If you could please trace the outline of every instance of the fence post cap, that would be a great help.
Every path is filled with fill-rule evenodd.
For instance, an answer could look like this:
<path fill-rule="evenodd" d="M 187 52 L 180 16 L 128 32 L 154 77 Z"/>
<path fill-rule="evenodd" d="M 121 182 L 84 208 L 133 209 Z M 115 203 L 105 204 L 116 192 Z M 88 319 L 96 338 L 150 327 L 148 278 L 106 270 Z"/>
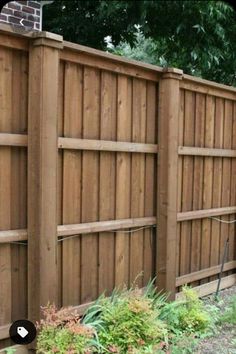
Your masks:
<path fill-rule="evenodd" d="M 183 74 L 183 70 L 181 69 L 169 67 L 165 67 L 164 69 L 163 67 L 163 74 L 162 78 L 170 78 L 182 80 Z"/>
<path fill-rule="evenodd" d="M 63 36 L 53 33 L 45 31 L 40 31 L 42 32 L 34 32 L 32 36 L 33 40 L 33 46 L 47 46 L 56 48 L 61 49 L 63 49 Z"/>
<path fill-rule="evenodd" d="M 38 32 L 33 32 L 33 33 L 32 37 L 35 38 L 43 38 L 50 39 L 55 41 L 62 42 L 63 40 L 63 36 L 53 33 L 45 31 L 40 31 Z"/>

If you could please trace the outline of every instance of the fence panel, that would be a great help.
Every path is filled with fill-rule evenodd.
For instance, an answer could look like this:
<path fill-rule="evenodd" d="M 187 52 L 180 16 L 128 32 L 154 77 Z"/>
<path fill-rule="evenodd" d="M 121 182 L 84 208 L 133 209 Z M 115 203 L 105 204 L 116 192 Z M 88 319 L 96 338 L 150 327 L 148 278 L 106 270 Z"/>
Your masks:
<path fill-rule="evenodd" d="M 0 133 L 26 134 L 27 130 L 28 108 L 27 102 L 28 80 L 28 57 L 27 52 L 5 47 L 1 47 L 0 55 Z M 0 146 L 0 230 L 6 230 L 27 228 L 27 153 L 25 147 L 4 146 Z M 24 244 L 0 243 L 0 250 L 0 326 L 10 323 L 13 320 L 27 316 L 27 248 Z"/>
<path fill-rule="evenodd" d="M 225 86 L 212 83 L 212 87 L 208 88 L 204 81 L 200 79 L 190 79 L 187 75 L 181 84 L 182 109 L 180 113 L 181 127 L 179 134 L 179 167 L 178 208 L 180 221 L 179 226 L 178 246 L 179 250 L 177 278 L 177 285 L 182 284 L 187 280 L 195 287 L 216 280 L 222 258 L 225 242 L 229 236 L 229 249 L 226 261 L 224 276 L 230 275 L 235 267 L 235 223 L 227 224 L 235 219 L 235 209 L 230 209 L 229 206 L 235 206 L 235 183 L 234 179 L 235 149 L 234 141 L 235 129 L 235 112 L 234 108 L 236 96 L 234 92 L 225 90 Z M 196 210 L 202 210 L 201 217 L 195 219 Z M 181 218 L 185 212 L 189 212 L 189 217 Z M 220 219 L 226 222 L 220 223 Z"/>
<path fill-rule="evenodd" d="M 73 57 L 74 61 L 62 59 L 61 63 L 60 98 L 63 102 L 58 105 L 64 108 L 59 113 L 60 138 L 75 139 L 88 139 L 88 145 L 93 139 L 95 147 L 92 151 L 65 149 L 59 153 L 60 169 L 60 203 L 62 224 L 73 224 L 155 216 L 156 189 L 156 154 L 132 151 L 132 146 L 140 146 L 144 149 L 151 143 L 154 147 L 157 142 L 157 109 L 156 105 L 157 89 L 156 82 L 119 73 L 94 66 L 90 59 L 91 66 L 86 65 Z M 143 287 L 154 274 L 154 253 L 152 245 L 152 230 L 146 229 L 130 234 L 122 231 L 94 233 L 83 235 L 62 242 L 61 258 L 62 278 L 62 304 L 77 304 L 93 300 L 105 290 L 110 294 L 113 288 L 124 284 L 130 285 L 140 273 L 137 283 Z M 112 151 L 102 151 L 102 147 L 106 141 L 113 146 Z M 116 142 L 120 142 L 121 151 L 116 150 Z M 130 142 L 130 148 L 126 148 Z"/>

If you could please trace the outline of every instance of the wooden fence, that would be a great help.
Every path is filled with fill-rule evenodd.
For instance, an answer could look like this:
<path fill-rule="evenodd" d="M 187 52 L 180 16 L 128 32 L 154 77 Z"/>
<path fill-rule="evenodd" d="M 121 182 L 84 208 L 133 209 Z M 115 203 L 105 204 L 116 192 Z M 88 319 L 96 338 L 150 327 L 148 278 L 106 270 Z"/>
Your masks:
<path fill-rule="evenodd" d="M 28 34 L 22 35 L 12 32 L 7 26 L 1 25 L 0 30 L 0 231 L 0 318 L 0 338 L 3 348 L 8 342 L 9 323 L 21 317 L 33 320 L 39 319 L 40 307 L 50 301 L 60 306 L 84 304 L 93 300 L 104 291 L 109 295 L 115 286 L 131 285 L 135 280 L 140 287 L 145 286 L 150 278 L 157 276 L 158 287 L 172 292 L 172 299 L 181 289 L 181 285 L 187 283 L 197 287 L 201 295 L 215 291 L 225 241 L 229 235 L 229 249 L 221 288 L 236 284 L 236 240 L 234 223 L 220 223 L 219 219 L 229 222 L 236 219 L 236 89 L 186 75 L 177 69 L 167 69 L 129 60 L 92 49 L 63 41 L 62 37 L 49 33 Z"/>

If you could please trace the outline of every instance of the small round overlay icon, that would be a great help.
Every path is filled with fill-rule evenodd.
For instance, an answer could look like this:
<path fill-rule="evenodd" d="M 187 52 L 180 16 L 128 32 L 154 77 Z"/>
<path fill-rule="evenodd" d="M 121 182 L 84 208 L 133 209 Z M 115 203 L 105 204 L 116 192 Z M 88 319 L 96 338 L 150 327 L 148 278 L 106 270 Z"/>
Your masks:
<path fill-rule="evenodd" d="M 27 320 L 18 320 L 12 323 L 9 331 L 10 337 L 14 343 L 18 344 L 25 345 L 29 344 L 34 341 L 37 332 L 36 329 L 35 325 L 31 322 Z"/>

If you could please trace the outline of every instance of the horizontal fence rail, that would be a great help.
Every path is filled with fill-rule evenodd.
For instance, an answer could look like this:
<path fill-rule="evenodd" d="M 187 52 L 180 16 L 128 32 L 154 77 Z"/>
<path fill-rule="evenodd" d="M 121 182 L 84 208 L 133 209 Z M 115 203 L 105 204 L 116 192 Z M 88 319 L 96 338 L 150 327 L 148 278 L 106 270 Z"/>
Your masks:
<path fill-rule="evenodd" d="M 178 149 L 178 151 L 179 155 L 183 155 L 200 156 L 219 157 L 236 157 L 236 150 L 224 149 L 208 148 L 192 147 L 180 146 Z"/>
<path fill-rule="evenodd" d="M 83 139 L 76 139 L 72 138 L 58 137 L 58 149 L 84 150 L 101 151 L 124 152 L 147 153 L 158 153 L 158 145 L 154 144 L 131 143 L 101 140 Z M 28 135 L 14 134 L 0 133 L 0 146 L 17 146 L 28 147 Z"/>
<path fill-rule="evenodd" d="M 198 219 L 206 218 L 216 216 L 221 216 L 225 215 L 234 214 L 236 213 L 236 207 L 232 207 L 215 208 L 209 209 L 197 210 L 193 211 L 183 212 L 177 214 L 177 221 L 182 221 Z"/>
<path fill-rule="evenodd" d="M 201 280 L 210 276 L 212 276 L 220 273 L 221 269 L 221 265 L 220 265 L 202 270 L 195 272 L 176 278 L 176 285 L 177 287 L 190 283 L 194 281 Z M 223 272 L 224 272 L 236 269 L 236 261 L 232 261 L 225 264 L 224 265 Z"/>
<path fill-rule="evenodd" d="M 66 237 L 75 235 L 86 234 L 101 232 L 109 232 L 121 230 L 126 229 L 142 227 L 149 226 L 154 226 L 156 223 L 156 217 L 145 217 L 143 218 L 124 219 L 118 220 L 114 220 L 95 222 L 79 224 L 63 225 L 59 225 L 57 231 L 58 229 L 58 237 Z M 0 231 L 0 243 L 12 242 L 25 241 L 28 239 L 27 234 L 27 230 L 11 230 L 7 231 Z"/>
<path fill-rule="evenodd" d="M 62 138 L 58 138 L 58 147 L 62 149 L 88 150 L 103 151 L 125 152 L 148 153 L 157 153 L 158 150 L 157 145 L 153 144 L 129 143 L 125 142 L 119 142 L 99 140 L 84 139 Z"/>

